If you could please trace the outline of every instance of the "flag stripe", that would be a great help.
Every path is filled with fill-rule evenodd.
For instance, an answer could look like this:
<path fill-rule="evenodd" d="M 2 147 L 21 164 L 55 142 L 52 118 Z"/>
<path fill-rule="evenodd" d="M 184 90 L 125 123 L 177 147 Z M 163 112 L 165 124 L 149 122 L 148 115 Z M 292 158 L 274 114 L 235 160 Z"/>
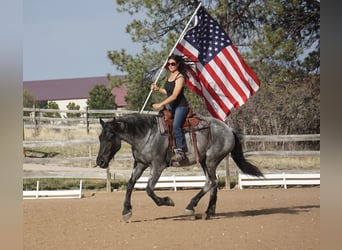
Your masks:
<path fill-rule="evenodd" d="M 227 77 L 228 81 L 227 85 L 234 89 L 234 96 L 240 96 L 238 97 L 240 98 L 236 97 L 239 101 L 240 106 L 244 104 L 248 99 L 248 95 L 246 95 L 246 91 L 244 89 L 245 86 L 236 70 L 235 62 L 231 60 L 231 58 L 229 54 L 225 48 L 222 52 L 222 56 L 220 55 L 221 60 L 225 66 L 226 67 L 222 69 Z"/>
<path fill-rule="evenodd" d="M 215 70 L 211 67 L 211 63 L 210 63 L 206 65 L 202 71 L 203 72 L 201 72 L 204 78 L 208 83 L 211 87 L 217 94 L 216 98 L 220 98 L 226 105 L 226 106 L 230 108 L 228 110 L 234 106 L 233 103 L 236 102 L 232 95 L 227 90 L 221 80 L 217 75 L 215 72 Z"/>
<path fill-rule="evenodd" d="M 223 83 L 223 87 L 227 89 L 227 93 L 228 92 L 231 94 L 232 98 L 232 102 L 234 105 L 234 107 L 238 107 L 243 104 L 245 103 L 244 98 L 243 92 L 241 90 L 238 83 L 235 81 L 234 76 L 234 71 L 230 70 L 231 66 L 229 61 L 226 60 L 226 58 L 223 53 L 219 53 L 218 56 L 213 59 L 213 61 L 215 61 L 218 66 L 220 74 L 220 78 L 222 79 Z M 224 50 L 222 52 L 226 50 L 224 48 Z M 226 96 L 229 97 L 229 95 Z"/>
<path fill-rule="evenodd" d="M 251 70 L 237 51 L 237 50 L 234 45 L 231 45 L 229 49 L 228 47 L 229 53 L 234 59 L 240 70 L 239 69 L 240 74 L 246 83 L 246 87 L 250 88 L 251 86 L 253 90 L 252 92 L 254 94 L 258 89 L 260 85 L 260 83 L 255 73 Z"/>

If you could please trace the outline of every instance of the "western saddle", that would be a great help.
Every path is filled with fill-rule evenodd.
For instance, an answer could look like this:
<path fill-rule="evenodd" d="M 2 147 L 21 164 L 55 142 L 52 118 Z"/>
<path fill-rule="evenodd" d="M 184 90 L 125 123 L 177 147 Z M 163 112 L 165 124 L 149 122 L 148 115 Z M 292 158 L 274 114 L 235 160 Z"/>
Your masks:
<path fill-rule="evenodd" d="M 182 128 L 184 132 L 190 132 L 190 137 L 192 141 L 194 146 L 194 150 L 196 158 L 196 162 L 199 163 L 196 136 L 195 131 L 197 130 L 204 129 L 209 127 L 209 124 L 203 117 L 196 115 L 190 107 L 187 116 Z M 160 131 L 162 135 L 169 135 L 169 149 L 172 151 L 176 146 L 174 133 L 173 132 L 173 116 L 170 110 L 163 108 L 159 113 L 157 119 Z"/>

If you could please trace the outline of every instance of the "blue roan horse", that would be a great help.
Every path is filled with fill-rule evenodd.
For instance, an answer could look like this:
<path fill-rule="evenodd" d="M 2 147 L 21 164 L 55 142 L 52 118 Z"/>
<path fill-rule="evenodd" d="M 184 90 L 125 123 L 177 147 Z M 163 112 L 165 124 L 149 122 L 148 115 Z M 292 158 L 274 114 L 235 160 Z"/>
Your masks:
<path fill-rule="evenodd" d="M 173 200 L 169 197 L 160 197 L 155 194 L 154 188 L 164 169 L 170 166 L 169 136 L 161 134 L 157 120 L 155 115 L 135 113 L 121 116 L 110 121 L 104 122 L 100 117 L 100 122 L 102 126 L 102 131 L 99 137 L 100 143 L 99 151 L 96 162 L 96 166 L 103 168 L 107 168 L 110 161 L 120 149 L 122 140 L 131 145 L 134 159 L 134 168 L 127 185 L 127 189 L 122 214 L 124 221 L 129 220 L 132 215 L 131 195 L 135 184 L 138 179 L 149 166 L 151 169 L 151 176 L 147 185 L 146 192 L 158 206 L 174 206 Z M 218 182 L 216 172 L 218 164 L 230 153 L 237 166 L 245 173 L 256 176 L 264 176 L 257 167 L 246 161 L 243 154 L 241 144 L 236 131 L 217 119 L 209 117 L 204 118 L 208 123 L 208 128 L 195 131 L 197 143 L 197 157 L 194 151 L 193 143 L 188 132 L 185 134 L 187 147 L 186 158 L 178 164 L 181 166 L 188 166 L 196 163 L 196 156 L 202 168 L 207 179 L 204 186 L 191 200 L 187 206 L 185 212 L 189 215 L 193 214 L 198 203 L 205 194 L 210 190 L 210 196 L 209 203 L 206 213 L 207 217 L 214 215 L 216 206 Z"/>

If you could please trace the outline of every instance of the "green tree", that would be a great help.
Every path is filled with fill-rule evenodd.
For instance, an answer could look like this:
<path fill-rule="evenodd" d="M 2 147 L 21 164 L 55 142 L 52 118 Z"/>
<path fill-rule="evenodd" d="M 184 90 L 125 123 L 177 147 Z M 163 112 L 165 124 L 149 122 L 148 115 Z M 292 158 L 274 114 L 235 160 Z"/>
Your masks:
<path fill-rule="evenodd" d="M 317 109 L 319 105 L 320 43 L 320 2 L 316 0 L 238 0 L 234 1 L 216 0 L 201 1 L 208 11 L 228 33 L 233 42 L 249 65 L 254 69 L 262 83 L 261 89 L 250 99 L 251 105 L 244 104 L 239 110 L 235 110 L 229 118 L 234 124 L 240 124 L 237 119 L 244 117 L 244 124 L 251 128 L 253 127 L 252 121 L 266 119 L 267 131 L 274 131 L 276 126 L 272 121 L 277 120 L 284 124 L 284 116 L 312 104 L 306 111 L 313 113 L 309 117 L 317 119 L 311 124 L 315 124 L 306 129 L 307 123 L 295 123 L 296 128 L 291 128 L 297 131 L 317 131 L 319 120 L 319 113 Z M 129 55 L 124 49 L 117 51 L 109 51 L 108 56 L 117 69 L 127 73 L 127 83 L 128 95 L 126 100 L 133 109 L 140 109 L 150 91 L 149 87 L 166 58 L 199 2 L 195 0 L 189 1 L 182 0 L 172 1 L 143 0 L 129 1 L 117 0 L 119 11 L 129 13 L 133 18 L 131 23 L 127 25 L 126 30 L 131 36 L 133 41 L 141 44 L 143 49 L 141 54 Z M 202 99 L 187 91 L 187 95 L 193 107 L 197 111 L 204 113 L 204 104 Z M 309 89 L 305 94 L 305 105 L 295 101 L 290 101 L 302 97 L 295 94 L 302 89 Z M 152 95 L 145 109 L 151 109 L 151 103 L 160 100 L 161 95 Z M 165 80 L 165 74 L 161 75 L 159 85 Z M 138 19 L 141 13 L 145 13 L 146 19 Z M 285 88 L 287 92 L 279 91 Z M 257 109 L 262 106 L 265 110 Z M 315 103 L 307 100 L 315 100 Z M 267 116 L 263 113 L 272 114 Z"/>
<path fill-rule="evenodd" d="M 110 109 L 116 109 L 115 98 L 111 93 L 112 92 L 105 87 L 107 86 L 100 84 L 102 85 L 95 85 L 91 91 L 89 93 L 89 99 L 87 100 L 87 104 L 90 110 L 91 109 L 97 109 L 101 110 Z"/>
<path fill-rule="evenodd" d="M 28 108 L 33 108 L 36 103 L 34 98 L 32 94 L 28 91 L 24 89 L 23 92 L 23 107 Z M 30 112 L 24 112 L 23 115 L 28 117 Z"/>
<path fill-rule="evenodd" d="M 61 118 L 61 116 L 59 112 L 47 112 L 43 114 L 44 117 L 55 118 Z M 54 109 L 59 110 L 59 105 L 54 101 L 52 101 L 48 103 L 48 109 Z"/>
<path fill-rule="evenodd" d="M 78 105 L 73 102 L 69 102 L 67 106 L 66 106 L 68 110 L 80 110 L 80 105 Z M 69 118 L 78 118 L 82 115 L 79 113 L 68 113 L 65 115 Z"/>
<path fill-rule="evenodd" d="M 23 92 L 23 107 L 30 108 L 32 108 L 34 106 L 35 102 L 35 100 L 32 94 L 28 91 L 24 89 Z"/>

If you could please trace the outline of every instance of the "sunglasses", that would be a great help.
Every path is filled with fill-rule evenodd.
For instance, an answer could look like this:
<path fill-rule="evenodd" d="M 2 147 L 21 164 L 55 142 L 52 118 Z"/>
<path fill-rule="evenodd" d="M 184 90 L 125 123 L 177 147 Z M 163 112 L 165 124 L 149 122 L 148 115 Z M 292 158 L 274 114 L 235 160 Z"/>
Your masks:
<path fill-rule="evenodd" d="M 172 63 L 167 63 L 167 66 L 176 66 L 176 63 L 174 62 L 170 62 Z"/>

